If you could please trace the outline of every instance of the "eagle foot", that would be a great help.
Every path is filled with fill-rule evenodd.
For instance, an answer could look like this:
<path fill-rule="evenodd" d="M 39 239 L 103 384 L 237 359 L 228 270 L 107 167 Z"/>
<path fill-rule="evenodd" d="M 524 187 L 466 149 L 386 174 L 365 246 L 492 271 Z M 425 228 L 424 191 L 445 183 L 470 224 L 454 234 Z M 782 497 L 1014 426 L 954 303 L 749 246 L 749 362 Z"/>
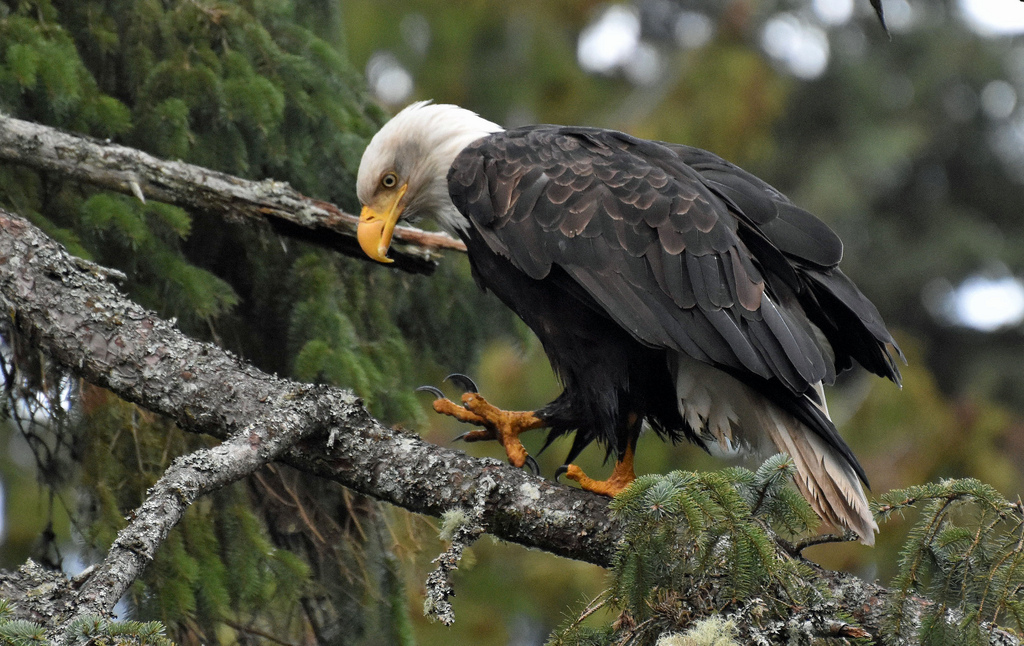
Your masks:
<path fill-rule="evenodd" d="M 610 497 L 614 497 L 628 487 L 636 478 L 634 467 L 634 451 L 630 446 L 616 463 L 610 476 L 605 480 L 596 480 L 586 475 L 583 470 L 574 464 L 563 465 L 556 470 L 555 480 L 562 475 L 571 480 L 578 482 L 582 489 Z"/>
<path fill-rule="evenodd" d="M 478 425 L 484 428 L 465 432 L 454 439 L 469 442 L 497 440 L 505 450 L 509 463 L 517 467 L 527 466 L 535 475 L 539 475 L 540 469 L 535 459 L 528 454 L 518 437 L 521 432 L 546 426 L 544 422 L 532 411 L 504 411 L 487 402 L 477 391 L 475 383 L 463 375 L 453 374 L 445 379 L 466 391 L 461 395 L 461 406 L 445 397 L 440 390 L 432 386 L 420 386 L 416 391 L 429 392 L 435 396 L 432 406 L 436 412 L 453 417 L 460 421 Z"/>

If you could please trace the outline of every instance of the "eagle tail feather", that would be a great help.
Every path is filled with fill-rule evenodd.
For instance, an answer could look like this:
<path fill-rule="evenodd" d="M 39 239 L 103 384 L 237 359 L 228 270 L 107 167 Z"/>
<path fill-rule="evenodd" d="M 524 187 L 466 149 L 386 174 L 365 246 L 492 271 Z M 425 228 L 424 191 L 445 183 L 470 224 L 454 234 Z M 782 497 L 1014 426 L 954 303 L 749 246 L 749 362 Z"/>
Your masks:
<path fill-rule="evenodd" d="M 680 415 L 696 436 L 698 443 L 710 450 L 716 440 L 726 454 L 736 446 L 767 448 L 766 438 L 772 444 L 770 451 L 788 453 L 797 469 L 794 479 L 798 489 L 820 518 L 837 529 L 849 529 L 857 533 L 862 543 L 872 546 L 877 528 L 862 486 L 855 458 L 835 432 L 829 439 L 773 400 L 721 370 L 680 353 L 672 358 L 669 368 L 675 372 Z M 822 414 L 817 419 L 832 428 L 821 381 L 811 385 L 818 398 L 805 395 L 805 401 Z"/>
<path fill-rule="evenodd" d="M 819 517 L 837 529 L 848 529 L 856 533 L 864 545 L 873 545 L 878 527 L 873 517 L 861 483 L 852 466 L 830 446 L 808 428 L 786 413 L 768 408 L 764 427 L 777 449 L 790 455 L 798 471 L 794 479 L 797 487 Z"/>

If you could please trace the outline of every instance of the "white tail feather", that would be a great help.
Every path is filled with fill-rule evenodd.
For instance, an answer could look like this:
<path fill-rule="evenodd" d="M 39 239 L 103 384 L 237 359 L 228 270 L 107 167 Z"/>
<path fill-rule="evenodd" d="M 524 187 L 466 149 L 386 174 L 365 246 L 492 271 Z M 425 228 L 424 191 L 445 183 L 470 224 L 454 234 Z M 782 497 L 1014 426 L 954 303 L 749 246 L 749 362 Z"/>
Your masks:
<path fill-rule="evenodd" d="M 787 453 L 792 459 L 797 470 L 794 480 L 799 490 L 820 518 L 837 529 L 849 529 L 856 533 L 864 544 L 873 546 L 875 534 L 878 530 L 857 474 L 848 462 L 807 426 L 763 396 L 737 380 L 714 368 L 680 354 L 675 361 L 677 395 L 680 400 L 680 412 L 684 419 L 707 440 L 718 442 L 722 447 L 735 446 L 738 440 L 752 446 L 762 445 L 765 437 L 770 440 L 775 451 Z M 828 417 L 821 383 L 814 385 L 822 402 L 819 409 Z"/>
<path fill-rule="evenodd" d="M 873 545 L 875 534 L 878 530 L 859 479 L 852 467 L 818 436 L 791 416 L 770 405 L 765 411 L 769 418 L 763 427 L 778 450 L 790 455 L 797 469 L 797 474 L 794 478 L 798 488 L 817 514 L 825 521 L 838 529 L 846 528 L 855 531 L 864 545 Z"/>

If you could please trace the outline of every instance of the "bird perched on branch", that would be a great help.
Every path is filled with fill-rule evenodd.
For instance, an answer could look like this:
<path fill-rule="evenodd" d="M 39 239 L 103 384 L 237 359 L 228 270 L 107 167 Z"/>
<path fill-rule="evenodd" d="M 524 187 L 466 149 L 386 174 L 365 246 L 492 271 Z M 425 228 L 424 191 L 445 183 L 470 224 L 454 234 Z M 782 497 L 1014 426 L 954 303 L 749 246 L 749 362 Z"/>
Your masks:
<path fill-rule="evenodd" d="M 643 140 L 611 130 L 543 125 L 506 130 L 460 107 L 421 102 L 403 109 L 375 135 L 363 155 L 356 187 L 363 206 L 357 240 L 369 257 L 385 263 L 395 223 L 427 217 L 465 242 L 475 279 L 514 311 L 536 334 L 565 390 L 554 401 L 535 411 L 505 412 L 489 404 L 465 378 L 461 405 L 444 398 L 436 388 L 435 410 L 483 427 L 462 436 L 467 440 L 498 440 L 516 467 L 532 461 L 517 436 L 530 428 L 550 428 L 548 440 L 575 430 L 574 441 L 562 472 L 588 490 L 613 496 L 634 480 L 633 455 L 644 423 L 664 438 L 729 449 L 747 446 L 789 453 L 797 469 L 796 484 L 821 518 L 837 528 L 848 528 L 870 545 L 877 530 L 861 485 L 867 476 L 829 418 L 822 386 L 855 361 L 870 371 L 900 383 L 894 353 L 902 357 L 877 310 L 838 268 L 843 244 L 827 226 L 760 179 L 706 151 L 682 145 Z M 607 480 L 594 480 L 570 462 L 594 440 L 605 445 L 617 462 Z"/>

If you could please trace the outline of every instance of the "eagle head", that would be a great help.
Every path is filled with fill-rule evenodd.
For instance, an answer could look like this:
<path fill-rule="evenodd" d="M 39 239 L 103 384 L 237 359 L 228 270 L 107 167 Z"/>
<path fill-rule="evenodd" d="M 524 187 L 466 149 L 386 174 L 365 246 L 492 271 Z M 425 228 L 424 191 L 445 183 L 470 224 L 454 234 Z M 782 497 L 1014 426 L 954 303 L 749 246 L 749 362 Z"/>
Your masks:
<path fill-rule="evenodd" d="M 433 217 L 446 230 L 453 235 L 468 226 L 468 220 L 457 211 L 448 194 L 447 173 L 458 154 L 471 143 L 491 133 L 501 130 L 499 126 L 457 106 L 419 102 L 408 106 L 382 127 L 371 140 L 362 157 L 357 176 L 357 195 L 363 206 L 357 231 L 358 240 L 363 251 L 374 260 L 386 263 L 393 262 L 387 255 L 394 228 L 400 218 L 413 221 L 422 217 Z"/>

